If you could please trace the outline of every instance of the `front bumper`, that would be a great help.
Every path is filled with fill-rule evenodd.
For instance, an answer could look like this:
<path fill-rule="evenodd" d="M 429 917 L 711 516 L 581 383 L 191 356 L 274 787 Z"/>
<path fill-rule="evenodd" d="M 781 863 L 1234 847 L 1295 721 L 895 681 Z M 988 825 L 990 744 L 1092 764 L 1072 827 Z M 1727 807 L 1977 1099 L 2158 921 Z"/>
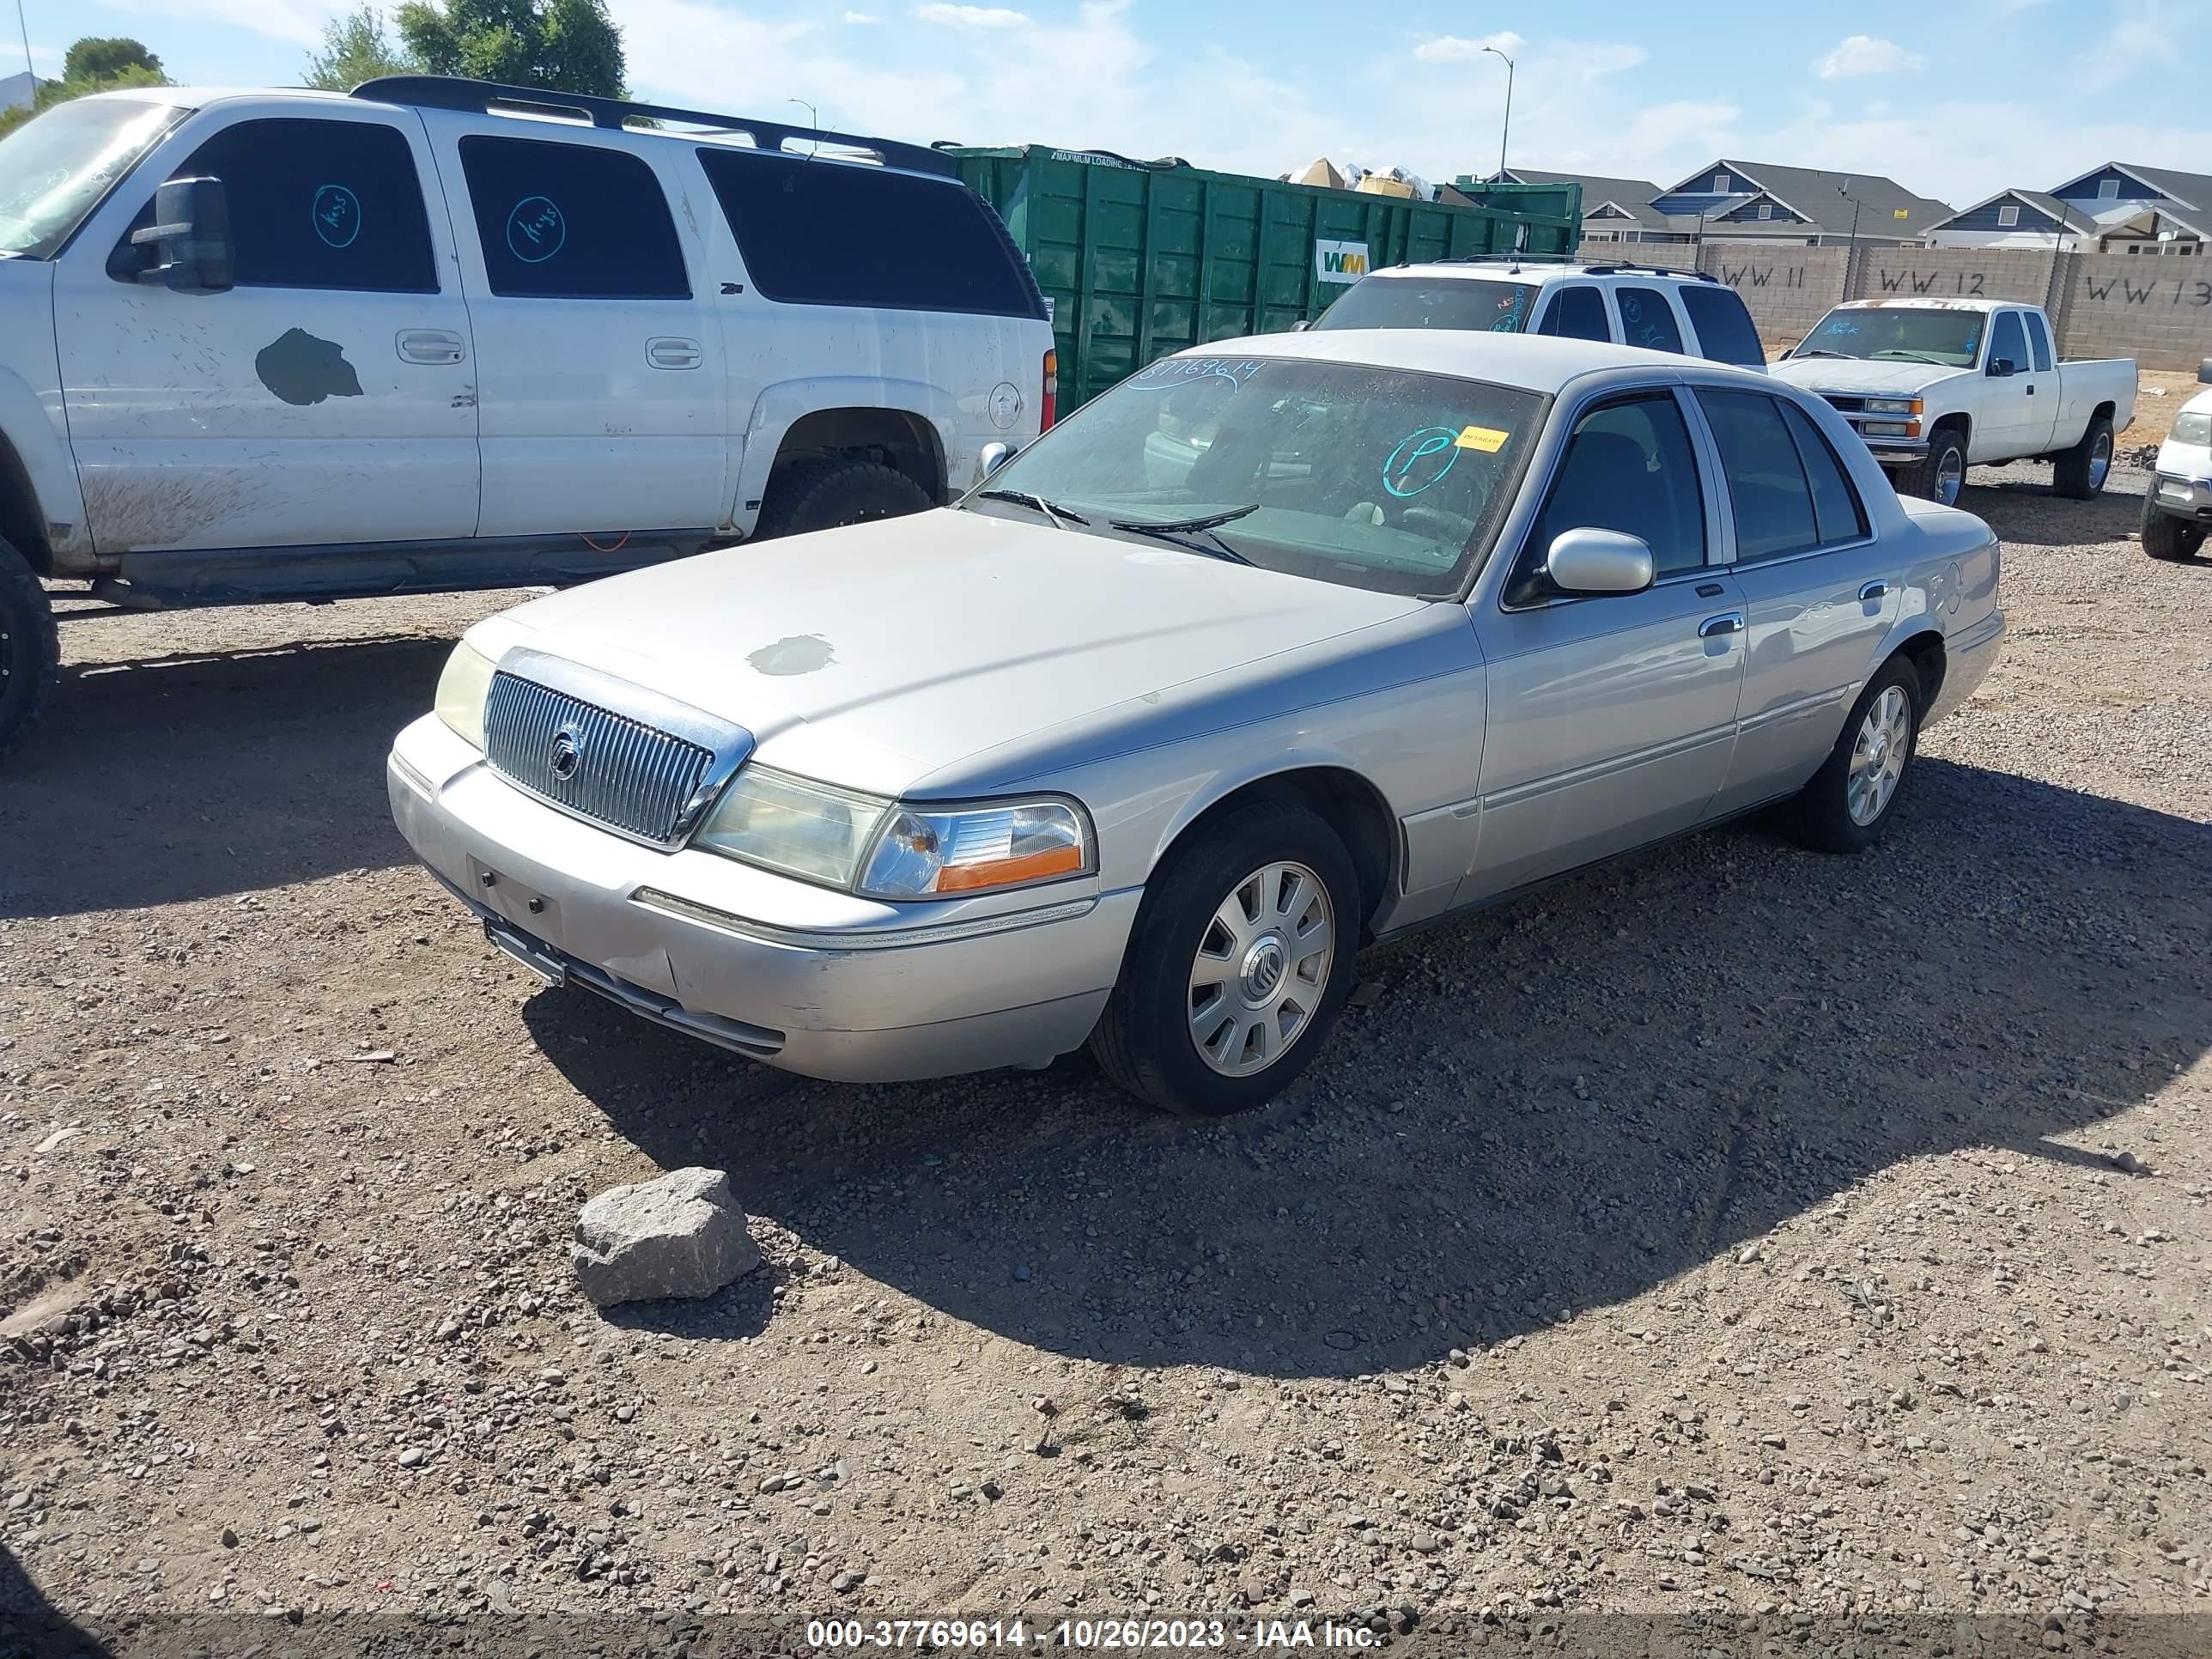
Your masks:
<path fill-rule="evenodd" d="M 1862 434 L 1863 440 L 1879 464 L 1887 466 L 1903 466 L 1915 464 L 1925 459 L 1929 448 L 1928 441 L 1878 437 L 1866 437 Z"/>
<path fill-rule="evenodd" d="M 2154 474 L 2151 485 L 2150 504 L 2160 514 L 2192 523 L 2212 523 L 2212 480 L 2193 480 L 2169 474 Z"/>
<path fill-rule="evenodd" d="M 1102 892 L 1079 882 L 1000 896 L 998 908 L 975 903 L 896 907 L 850 898 L 702 852 L 644 848 L 564 814 L 507 785 L 443 722 L 427 715 L 398 735 L 386 771 L 394 819 L 418 858 L 514 951 L 648 1018 L 784 1069 L 842 1082 L 901 1081 L 1048 1061 L 1085 1041 L 1118 975 L 1142 890 Z"/>

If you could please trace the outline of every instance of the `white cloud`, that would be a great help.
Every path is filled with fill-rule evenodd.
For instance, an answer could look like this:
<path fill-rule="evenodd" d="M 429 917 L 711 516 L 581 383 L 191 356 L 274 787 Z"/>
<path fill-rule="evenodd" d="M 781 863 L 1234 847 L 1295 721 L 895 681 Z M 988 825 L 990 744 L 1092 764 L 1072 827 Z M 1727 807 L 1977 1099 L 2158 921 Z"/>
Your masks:
<path fill-rule="evenodd" d="M 1414 50 L 1414 58 L 1427 63 L 1468 63 L 1492 50 L 1510 57 L 1516 57 L 1527 44 L 1526 40 L 1510 30 L 1471 39 L 1447 34 L 1422 41 Z"/>
<path fill-rule="evenodd" d="M 927 3 L 915 8 L 915 15 L 920 21 L 945 27 L 965 29 L 1006 29 L 1026 27 L 1031 20 L 1021 11 L 1003 8 L 946 3 Z"/>
<path fill-rule="evenodd" d="M 857 26 L 867 26 L 878 24 L 882 21 L 878 15 L 855 10 L 848 10 L 843 13 L 842 20 L 845 24 Z"/>
<path fill-rule="evenodd" d="M 1815 71 L 1821 80 L 1833 80 L 1923 69 L 1926 59 L 1886 39 L 1856 34 L 1846 38 L 1814 64 Z"/>

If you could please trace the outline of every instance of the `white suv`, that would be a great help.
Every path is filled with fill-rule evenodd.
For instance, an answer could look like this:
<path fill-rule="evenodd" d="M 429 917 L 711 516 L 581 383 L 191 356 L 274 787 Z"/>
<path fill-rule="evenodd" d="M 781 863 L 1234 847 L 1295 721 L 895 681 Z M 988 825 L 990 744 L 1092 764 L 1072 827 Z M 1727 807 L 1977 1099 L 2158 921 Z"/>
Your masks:
<path fill-rule="evenodd" d="M 1501 260 L 1446 261 L 1378 270 L 1358 281 L 1312 325 L 1315 329 L 1432 328 L 1545 334 L 1633 345 L 1763 370 L 1766 361 L 1754 324 L 1740 295 L 1709 274 L 1625 264 L 1537 264 Z"/>
<path fill-rule="evenodd" d="M 0 752 L 23 730 L 54 675 L 55 630 L 38 577 L 88 580 L 94 595 L 143 608 L 574 582 L 725 542 L 887 517 L 950 500 L 976 481 L 986 446 L 1029 440 L 1051 420 L 1055 368 L 1045 301 L 995 215 L 930 149 L 720 116 L 435 77 L 398 77 L 340 94 L 154 88 L 91 96 L 56 107 L 0 143 Z"/>

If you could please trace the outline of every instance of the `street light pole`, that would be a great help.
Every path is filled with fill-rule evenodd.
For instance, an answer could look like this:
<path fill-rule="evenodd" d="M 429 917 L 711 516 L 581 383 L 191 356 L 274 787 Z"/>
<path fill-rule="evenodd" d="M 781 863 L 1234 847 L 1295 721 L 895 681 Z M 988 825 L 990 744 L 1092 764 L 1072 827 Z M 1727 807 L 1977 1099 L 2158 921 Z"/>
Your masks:
<path fill-rule="evenodd" d="M 1481 49 L 1484 52 L 1499 57 L 1508 69 L 1508 77 L 1501 133 L 1499 168 L 1500 182 L 1506 169 L 1513 84 L 1516 67 L 1514 60 L 1495 46 L 1486 46 Z"/>

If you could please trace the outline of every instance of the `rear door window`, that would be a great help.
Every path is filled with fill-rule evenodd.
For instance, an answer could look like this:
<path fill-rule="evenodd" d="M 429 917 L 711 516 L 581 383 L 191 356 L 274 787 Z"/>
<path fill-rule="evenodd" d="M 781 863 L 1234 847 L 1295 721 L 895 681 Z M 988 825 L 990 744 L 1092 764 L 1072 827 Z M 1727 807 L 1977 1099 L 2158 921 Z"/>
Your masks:
<path fill-rule="evenodd" d="M 1602 295 L 1594 284 L 1571 283 L 1560 285 L 1547 301 L 1537 331 L 1542 334 L 1609 343 L 1611 333 Z"/>
<path fill-rule="evenodd" d="M 579 299 L 689 299 L 690 290 L 678 239 L 662 187 L 650 166 L 635 154 L 593 146 L 478 135 L 460 139 L 461 161 L 491 292 L 499 296 Z"/>
<path fill-rule="evenodd" d="M 2039 314 L 2032 312 L 2023 313 L 2031 344 L 2034 369 L 2039 372 L 2049 371 L 2053 366 L 2051 346 L 2045 321 Z"/>
<path fill-rule="evenodd" d="M 697 156 L 730 226 L 754 286 L 766 299 L 786 303 L 872 307 L 1042 319 L 1042 295 L 1000 222 L 980 196 L 955 181 L 924 178 L 864 164 L 702 147 Z"/>
<path fill-rule="evenodd" d="M 1681 334 L 1674 313 L 1663 293 L 1648 288 L 1623 286 L 1616 290 L 1615 299 L 1620 313 L 1626 343 L 1650 349 L 1681 354 L 1684 350 Z"/>
<path fill-rule="evenodd" d="M 1678 290 L 1678 295 L 1699 341 L 1702 355 L 1709 359 L 1741 366 L 1764 367 L 1766 359 L 1757 331 L 1742 299 L 1733 289 L 1717 285 L 1689 284 Z"/>
<path fill-rule="evenodd" d="M 1862 538 L 1869 533 L 1863 505 L 1836 452 L 1809 416 L 1796 405 L 1785 402 L 1779 404 L 1795 441 L 1811 489 L 1819 539 L 1822 545 Z"/>
<path fill-rule="evenodd" d="M 1696 394 L 1714 434 L 1731 501 L 1739 560 L 1747 561 L 1808 550 L 1820 543 L 1811 484 L 1779 404 L 1774 398 L 1756 393 L 1702 389 Z"/>

